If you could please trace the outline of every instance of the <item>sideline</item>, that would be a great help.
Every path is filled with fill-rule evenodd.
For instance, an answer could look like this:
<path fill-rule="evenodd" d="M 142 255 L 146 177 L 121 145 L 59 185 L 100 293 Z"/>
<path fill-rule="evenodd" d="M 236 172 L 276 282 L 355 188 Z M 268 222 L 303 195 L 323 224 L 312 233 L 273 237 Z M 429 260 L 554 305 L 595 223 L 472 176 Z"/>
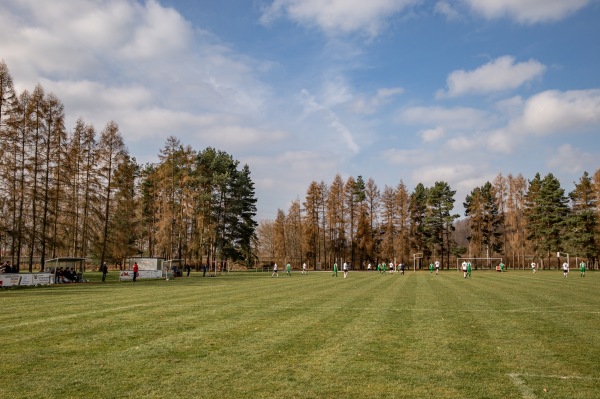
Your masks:
<path fill-rule="evenodd" d="M 518 388 L 522 395 L 523 399 L 536 399 L 537 397 L 532 390 L 521 377 L 530 378 L 558 379 L 563 380 L 584 380 L 599 381 L 600 377 L 582 376 L 571 376 L 549 375 L 538 374 L 520 373 L 509 373 L 507 375 L 513 384 Z"/>

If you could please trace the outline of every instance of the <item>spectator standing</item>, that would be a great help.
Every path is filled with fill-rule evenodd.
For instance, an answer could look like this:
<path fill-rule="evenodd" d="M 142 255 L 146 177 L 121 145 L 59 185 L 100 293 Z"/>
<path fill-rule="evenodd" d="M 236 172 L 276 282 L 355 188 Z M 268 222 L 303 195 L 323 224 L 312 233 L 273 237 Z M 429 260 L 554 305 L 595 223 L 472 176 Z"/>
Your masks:
<path fill-rule="evenodd" d="M 106 276 L 108 271 L 106 262 L 103 262 L 102 267 L 101 265 L 102 278 L 102 282 L 105 282 Z"/>

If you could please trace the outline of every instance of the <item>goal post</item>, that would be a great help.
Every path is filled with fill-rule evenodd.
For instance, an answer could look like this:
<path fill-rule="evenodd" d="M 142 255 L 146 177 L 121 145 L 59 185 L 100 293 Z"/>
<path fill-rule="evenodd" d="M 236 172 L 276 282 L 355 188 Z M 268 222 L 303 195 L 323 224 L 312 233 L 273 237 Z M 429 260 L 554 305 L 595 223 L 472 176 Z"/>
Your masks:
<path fill-rule="evenodd" d="M 422 259 L 423 257 L 423 253 L 415 253 L 417 254 L 413 254 L 413 271 L 416 271 L 416 260 L 418 259 Z"/>
<path fill-rule="evenodd" d="M 462 271 L 461 264 L 465 261 L 475 261 L 478 265 L 482 264 L 477 262 L 478 261 L 485 261 L 485 266 L 491 270 L 494 269 L 492 265 L 496 265 L 503 262 L 503 258 L 491 257 L 481 257 L 459 258 L 461 257 L 457 258 L 457 262 L 456 267 L 458 272 Z"/>

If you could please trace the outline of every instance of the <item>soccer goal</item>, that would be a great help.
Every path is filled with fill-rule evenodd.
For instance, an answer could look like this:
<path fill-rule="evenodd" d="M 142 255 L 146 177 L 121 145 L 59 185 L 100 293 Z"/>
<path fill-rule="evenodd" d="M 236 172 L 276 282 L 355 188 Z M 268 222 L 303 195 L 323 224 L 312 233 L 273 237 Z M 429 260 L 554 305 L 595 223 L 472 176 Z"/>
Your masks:
<path fill-rule="evenodd" d="M 462 271 L 461 263 L 465 261 L 472 263 L 472 267 L 476 270 L 480 270 L 484 269 L 491 270 L 496 268 L 502 262 L 502 258 L 492 258 L 484 257 L 480 258 L 474 257 L 476 258 L 457 258 L 457 271 Z"/>
<path fill-rule="evenodd" d="M 419 259 L 419 263 L 423 257 L 423 253 L 415 253 L 417 254 L 413 254 L 413 271 L 416 271 L 416 263 L 417 259 Z"/>

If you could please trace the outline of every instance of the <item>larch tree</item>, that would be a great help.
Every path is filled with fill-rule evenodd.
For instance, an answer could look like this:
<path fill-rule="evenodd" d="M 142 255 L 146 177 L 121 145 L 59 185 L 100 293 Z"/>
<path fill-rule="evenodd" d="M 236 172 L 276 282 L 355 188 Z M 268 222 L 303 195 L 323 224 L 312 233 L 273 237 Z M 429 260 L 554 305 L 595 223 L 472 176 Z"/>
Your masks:
<path fill-rule="evenodd" d="M 57 218 L 57 223 L 60 229 L 57 233 L 63 235 L 65 253 L 76 257 L 78 241 L 80 236 L 80 228 L 79 224 L 80 212 L 79 212 L 81 200 L 80 192 L 82 184 L 81 178 L 82 158 L 82 139 L 85 128 L 85 123 L 82 118 L 78 118 L 74 128 L 69 134 L 65 143 L 65 161 L 63 164 L 61 176 L 62 176 L 63 198 L 61 206 L 61 210 Z"/>
<path fill-rule="evenodd" d="M 329 244 L 328 246 L 328 233 L 329 229 L 327 213 L 327 201 L 329 194 L 329 187 L 322 179 L 319 184 L 319 190 L 320 194 L 319 199 L 319 211 L 320 215 L 319 217 L 320 223 L 319 246 L 320 260 L 326 263 L 330 252 L 332 252 Z"/>
<path fill-rule="evenodd" d="M 330 253 L 331 255 L 328 260 L 330 264 L 342 258 L 347 246 L 346 231 L 345 227 L 346 223 L 345 214 L 346 207 L 344 201 L 344 184 L 341 175 L 337 174 L 330 186 L 326 203 L 327 205 L 327 212 L 329 231 L 329 245 L 331 249 Z"/>
<path fill-rule="evenodd" d="M 303 235 L 307 249 L 307 258 L 312 260 L 313 265 L 316 265 L 320 258 L 319 246 L 320 232 L 320 206 L 322 199 L 321 186 L 316 181 L 312 181 L 309 186 L 304 204 L 305 212 L 304 227 L 304 231 Z"/>
<path fill-rule="evenodd" d="M 274 261 L 281 264 L 286 261 L 287 257 L 287 251 L 288 247 L 286 241 L 286 216 L 284 211 L 278 208 L 276 218 L 274 224 L 274 247 L 275 257 Z"/>
<path fill-rule="evenodd" d="M 525 234 L 525 226 L 526 222 L 524 214 L 525 212 L 525 199 L 528 187 L 528 181 L 521 175 L 514 176 L 510 173 L 507 177 L 508 191 L 506 202 L 506 213 L 505 220 L 506 220 L 504 232 L 506 239 L 505 255 L 512 257 L 512 262 L 514 267 L 520 266 L 525 267 L 526 243 Z"/>
<path fill-rule="evenodd" d="M 397 244 L 394 252 L 399 255 L 402 262 L 406 262 L 410 256 L 410 223 L 409 225 L 410 217 L 410 196 L 406 187 L 403 181 L 400 181 L 395 190 L 395 195 L 397 214 L 397 224 L 398 238 L 396 241 Z"/>
<path fill-rule="evenodd" d="M 101 193 L 100 174 L 96 167 L 100 157 L 100 153 L 99 144 L 96 139 L 96 132 L 93 125 L 86 125 L 83 131 L 83 135 L 81 139 L 80 167 L 77 172 L 80 177 L 81 184 L 78 189 L 78 194 L 81 198 L 77 212 L 79 221 L 77 225 L 81 230 L 81 240 L 75 243 L 75 254 L 80 254 L 80 256 L 87 256 L 95 246 L 96 238 L 100 236 L 99 232 L 102 227 L 102 197 Z"/>
<path fill-rule="evenodd" d="M 59 204 L 61 200 L 61 179 L 60 175 L 64 156 L 63 151 L 63 144 L 66 140 L 66 133 L 64 123 L 64 107 L 61 101 L 53 94 L 49 94 L 45 100 L 43 136 L 42 135 L 43 150 L 44 154 L 42 191 L 43 189 L 41 238 L 40 261 L 41 264 L 45 264 L 46 248 L 47 244 L 52 244 L 52 257 L 56 256 L 57 241 L 59 238 L 56 233 L 58 229 L 57 220 Z M 53 220 L 50 227 L 49 216 Z M 49 228 L 52 227 L 52 233 L 47 232 Z"/>
<path fill-rule="evenodd" d="M 157 219 L 158 224 L 157 229 L 157 245 L 160 256 L 166 259 L 171 259 L 178 258 L 179 228 L 182 184 L 182 166 L 180 162 L 182 158 L 184 149 L 179 140 L 173 136 L 169 136 L 166 141 L 164 148 L 160 150 L 159 158 L 160 162 L 156 169 L 158 211 L 159 215 Z"/>
<path fill-rule="evenodd" d="M 29 108 L 26 116 L 29 120 L 29 125 L 31 130 L 32 148 L 27 162 L 31 176 L 29 180 L 30 184 L 31 211 L 29 217 L 31 221 L 29 239 L 29 252 L 28 263 L 29 273 L 33 272 L 34 256 L 37 248 L 39 254 L 39 245 L 40 236 L 38 231 L 39 209 L 41 207 L 40 190 L 41 192 L 40 182 L 42 173 L 43 157 L 43 145 L 42 140 L 44 133 L 44 112 L 46 107 L 45 100 L 45 93 L 41 85 L 37 85 L 32 94 L 29 104 Z"/>
<path fill-rule="evenodd" d="M 395 247 L 395 240 L 397 235 L 396 226 L 398 217 L 396 195 L 395 189 L 386 185 L 382 195 L 382 221 L 379 229 L 381 242 L 380 244 L 379 257 L 387 260 L 393 258 Z"/>
<path fill-rule="evenodd" d="M 15 91 L 12 77 L 5 62 L 0 59 L 0 184 L 0 237 L 0 249 L 10 241 L 11 261 L 14 265 L 17 238 L 16 229 L 19 201 L 18 192 L 18 173 L 19 137 L 18 132 L 9 121 L 17 116 L 17 108 L 18 98 Z"/>
<path fill-rule="evenodd" d="M 358 257 L 359 267 L 365 255 L 364 251 L 369 248 L 372 248 L 372 244 L 369 243 L 371 237 L 364 237 L 365 234 L 370 235 L 372 234 L 369 228 L 369 217 L 366 208 L 366 184 L 362 176 L 359 175 L 355 181 L 353 198 L 355 213 L 354 219 L 356 224 L 354 240 L 355 244 L 352 248 L 351 259 L 351 263 L 354 267 Z M 359 251 L 359 244 L 362 243 L 362 247 Z"/>
<path fill-rule="evenodd" d="M 258 224 L 257 230 L 258 242 L 258 252 L 259 258 L 264 259 L 268 259 L 273 262 L 276 258 L 276 250 L 275 227 L 275 222 L 270 220 L 261 220 Z"/>
<path fill-rule="evenodd" d="M 303 236 L 302 211 L 299 198 L 291 202 L 286 218 L 287 236 L 287 245 L 290 249 L 290 258 L 302 264 L 304 260 L 303 245 Z"/>
<path fill-rule="evenodd" d="M 14 136 L 14 161 L 15 173 L 14 177 L 16 181 L 14 185 L 16 190 L 13 196 L 16 213 L 13 226 L 13 246 L 11 247 L 12 263 L 18 267 L 21 263 L 21 255 L 26 239 L 26 214 L 27 210 L 25 206 L 26 202 L 30 205 L 32 201 L 27 201 L 28 196 L 27 189 L 29 184 L 28 177 L 28 144 L 30 143 L 31 135 L 30 124 L 31 124 L 29 112 L 30 108 L 29 103 L 31 100 L 30 92 L 24 91 L 19 96 L 16 104 L 15 111 L 9 121 L 11 131 Z M 16 235 L 16 244 L 14 241 Z"/>
<path fill-rule="evenodd" d="M 370 236 L 369 240 L 372 244 L 372 248 L 368 254 L 369 260 L 374 260 L 378 251 L 378 236 L 377 231 L 379 223 L 379 217 L 381 205 L 381 193 L 374 179 L 371 176 L 367 181 L 365 188 L 366 202 L 366 207 L 367 207 Z"/>
<path fill-rule="evenodd" d="M 107 256 L 108 243 L 111 238 L 111 233 L 110 228 L 113 224 L 113 218 L 114 214 L 113 205 L 113 196 L 116 189 L 114 178 L 115 172 L 124 161 L 128 154 L 118 127 L 116 122 L 110 121 L 103 130 L 98 145 L 98 172 L 101 179 L 103 208 L 102 230 L 100 235 L 98 252 L 100 264 L 103 264 Z"/>

